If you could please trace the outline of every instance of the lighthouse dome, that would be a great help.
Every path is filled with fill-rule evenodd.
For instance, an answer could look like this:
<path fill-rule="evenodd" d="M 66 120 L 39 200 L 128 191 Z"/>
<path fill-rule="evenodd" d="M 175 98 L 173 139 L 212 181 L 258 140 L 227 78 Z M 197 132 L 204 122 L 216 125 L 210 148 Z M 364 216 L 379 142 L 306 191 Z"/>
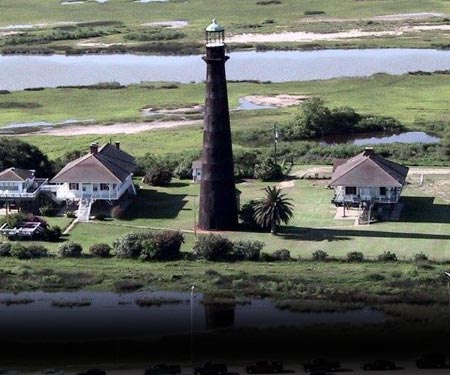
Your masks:
<path fill-rule="evenodd" d="M 206 31 L 209 32 L 223 32 L 224 30 L 224 29 L 221 25 L 217 23 L 215 17 L 212 21 L 212 23 L 206 27 Z"/>

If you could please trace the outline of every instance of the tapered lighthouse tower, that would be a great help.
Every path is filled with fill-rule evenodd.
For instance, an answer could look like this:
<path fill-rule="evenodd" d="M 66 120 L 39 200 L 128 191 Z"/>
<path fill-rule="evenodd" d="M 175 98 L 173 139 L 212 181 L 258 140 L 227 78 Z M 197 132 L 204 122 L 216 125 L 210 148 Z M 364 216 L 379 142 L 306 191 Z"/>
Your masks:
<path fill-rule="evenodd" d="M 214 20 L 206 29 L 206 54 L 203 58 L 207 65 L 205 103 L 204 126 L 202 161 L 202 170 L 200 192 L 199 228 L 206 230 L 227 230 L 236 228 L 238 221 L 236 191 L 235 186 L 230 122 L 225 67 L 225 62 L 230 58 L 225 55 L 224 29 Z"/>

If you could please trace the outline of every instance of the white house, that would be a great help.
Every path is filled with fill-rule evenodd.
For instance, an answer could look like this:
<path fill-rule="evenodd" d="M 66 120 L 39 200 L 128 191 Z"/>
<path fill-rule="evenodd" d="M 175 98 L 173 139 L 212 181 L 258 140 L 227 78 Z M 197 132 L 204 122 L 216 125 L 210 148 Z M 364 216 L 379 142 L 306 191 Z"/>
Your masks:
<path fill-rule="evenodd" d="M 79 203 L 77 216 L 80 221 L 88 221 L 92 204 L 95 200 L 117 201 L 127 192 L 135 195 L 136 193 L 132 180 L 133 172 L 136 167 L 135 158 L 120 149 L 120 143 L 116 142 L 115 146 L 109 143 L 101 147 L 96 143 L 91 144 L 89 153 L 67 164 L 50 182 L 55 187 L 52 189 L 56 194 L 56 199 L 63 201 L 74 201 Z"/>
<path fill-rule="evenodd" d="M 11 201 L 30 200 L 34 200 L 38 195 L 41 190 L 46 183 L 48 179 L 39 179 L 35 177 L 35 171 L 17 168 L 9 168 L 0 172 L 0 201 Z"/>
<path fill-rule="evenodd" d="M 402 165 L 385 159 L 378 155 L 369 147 L 365 151 L 348 160 L 339 162 L 334 169 L 331 181 L 329 186 L 334 188 L 335 192 L 333 202 L 337 205 L 358 205 L 363 203 L 393 204 L 398 203 L 402 189 L 406 184 L 406 179 L 409 169 Z"/>

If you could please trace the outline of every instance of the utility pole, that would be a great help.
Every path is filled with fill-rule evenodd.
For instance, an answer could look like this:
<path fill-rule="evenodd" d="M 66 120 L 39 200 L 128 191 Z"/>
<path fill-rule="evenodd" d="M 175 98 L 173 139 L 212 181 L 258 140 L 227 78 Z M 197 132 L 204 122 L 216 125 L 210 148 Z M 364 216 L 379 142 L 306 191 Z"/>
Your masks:
<path fill-rule="evenodd" d="M 190 357 L 192 366 L 193 366 L 194 358 L 194 340 L 193 336 L 194 326 L 194 294 L 195 286 L 191 286 L 190 307 Z"/>
<path fill-rule="evenodd" d="M 279 136 L 276 124 L 273 125 L 273 130 L 274 148 L 274 160 L 276 166 L 277 164 L 277 150 L 278 136 Z"/>

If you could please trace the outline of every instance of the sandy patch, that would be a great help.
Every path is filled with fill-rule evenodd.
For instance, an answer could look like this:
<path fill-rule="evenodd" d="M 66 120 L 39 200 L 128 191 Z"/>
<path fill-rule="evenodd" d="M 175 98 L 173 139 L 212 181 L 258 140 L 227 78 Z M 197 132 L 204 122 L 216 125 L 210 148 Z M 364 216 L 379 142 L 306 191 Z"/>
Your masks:
<path fill-rule="evenodd" d="M 291 180 L 287 181 L 284 181 L 280 183 L 276 186 L 281 189 L 292 188 L 295 186 L 295 180 Z"/>
<path fill-rule="evenodd" d="M 152 27 L 164 27 L 176 29 L 177 28 L 183 28 L 187 26 L 188 26 L 188 22 L 183 20 L 178 20 L 174 21 L 167 21 L 153 22 L 141 24 L 141 26 Z"/>
<path fill-rule="evenodd" d="M 230 43 L 266 43 L 289 42 L 304 42 L 327 41 L 332 41 L 359 38 L 391 36 L 400 36 L 406 33 L 435 30 L 446 31 L 450 31 L 450 25 L 419 25 L 415 26 L 402 26 L 391 30 L 379 31 L 364 31 L 360 29 L 354 29 L 346 31 L 332 33 L 296 32 L 289 32 L 266 34 L 261 34 L 247 33 L 230 36 L 227 41 Z"/>
<path fill-rule="evenodd" d="M 375 32 L 363 31 L 358 29 L 355 29 L 343 32 L 329 33 L 297 32 L 289 32 L 266 34 L 243 33 L 243 34 L 230 36 L 227 41 L 230 43 L 266 43 L 289 42 L 311 42 L 323 40 L 328 41 L 332 41 L 344 39 L 359 38 L 374 36 L 378 37 L 381 36 L 397 36 L 402 34 L 401 30 L 381 31 Z"/>
<path fill-rule="evenodd" d="M 105 48 L 113 46 L 123 45 L 123 43 L 103 43 L 91 41 L 85 41 L 77 43 L 77 46 L 82 47 L 88 47 L 101 48 Z M 128 45 L 130 44 L 132 43 L 128 43 Z"/>
<path fill-rule="evenodd" d="M 204 106 L 203 108 L 203 106 L 198 104 L 199 105 L 194 105 L 189 107 L 171 108 L 158 109 L 152 108 L 145 108 L 141 110 L 141 114 L 144 116 L 157 115 L 179 115 L 196 114 L 203 113 Z"/>
<path fill-rule="evenodd" d="M 269 96 L 255 95 L 247 96 L 242 98 L 249 102 L 257 105 L 270 106 L 278 108 L 283 108 L 285 107 L 297 105 L 309 98 L 309 96 L 300 95 L 296 95 L 280 94 L 281 95 Z"/>
<path fill-rule="evenodd" d="M 382 15 L 369 18 L 371 20 L 393 21 L 406 20 L 416 20 L 433 18 L 440 17 L 445 17 L 446 15 L 442 13 L 428 13 L 424 12 L 422 13 L 404 13 L 400 14 Z"/>
<path fill-rule="evenodd" d="M 32 134 L 59 136 L 74 136 L 95 134 L 99 135 L 118 134 L 134 134 L 150 130 L 161 129 L 194 125 L 198 125 L 203 122 L 200 120 L 184 120 L 182 121 L 159 121 L 144 123 L 120 123 L 109 125 L 99 125 L 77 126 L 65 127 L 50 129 L 46 129 Z"/>
<path fill-rule="evenodd" d="M 19 34 L 19 32 L 15 31 L 0 31 L 0 38 L 9 36 L 17 34 Z"/>
<path fill-rule="evenodd" d="M 75 25 L 79 22 L 71 21 L 68 21 L 64 22 L 43 23 L 35 24 L 16 24 L 4 26 L 0 26 L 0 31 L 11 30 L 27 30 L 37 28 L 41 28 L 57 26 L 74 25 Z"/>
<path fill-rule="evenodd" d="M 432 167 L 434 168 L 428 167 L 410 167 L 409 170 L 408 175 L 422 175 L 420 174 L 429 175 L 450 175 L 450 168 L 444 168 Z"/>

